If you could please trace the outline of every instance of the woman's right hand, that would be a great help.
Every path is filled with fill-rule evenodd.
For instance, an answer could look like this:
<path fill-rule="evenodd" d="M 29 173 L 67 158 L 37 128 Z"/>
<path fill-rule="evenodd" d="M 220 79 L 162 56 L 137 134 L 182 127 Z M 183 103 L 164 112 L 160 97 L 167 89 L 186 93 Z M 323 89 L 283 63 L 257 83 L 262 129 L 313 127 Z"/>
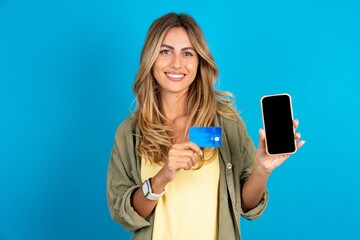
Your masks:
<path fill-rule="evenodd" d="M 158 194 L 164 191 L 166 185 L 174 179 L 176 174 L 180 169 L 189 170 L 194 166 L 195 166 L 196 162 L 194 154 L 196 153 L 200 156 L 204 155 L 201 150 L 195 143 L 191 142 L 185 142 L 178 144 L 174 144 L 169 151 L 167 159 L 164 160 L 164 165 L 162 168 L 154 177 L 150 178 L 152 192 Z M 147 218 L 154 209 L 157 203 L 157 201 L 146 199 L 144 196 L 141 188 L 138 188 L 135 192 L 132 198 L 132 205 L 135 210 L 138 214 L 144 218 Z"/>
<path fill-rule="evenodd" d="M 164 160 L 164 165 L 162 169 L 152 178 L 152 182 L 157 186 L 156 182 L 161 185 L 165 186 L 174 179 L 176 174 L 180 169 L 189 170 L 196 165 L 195 153 L 199 155 L 199 156 L 203 156 L 203 152 L 201 150 L 199 146 L 192 142 L 183 142 L 185 143 L 174 144 L 169 151 L 167 159 Z"/>

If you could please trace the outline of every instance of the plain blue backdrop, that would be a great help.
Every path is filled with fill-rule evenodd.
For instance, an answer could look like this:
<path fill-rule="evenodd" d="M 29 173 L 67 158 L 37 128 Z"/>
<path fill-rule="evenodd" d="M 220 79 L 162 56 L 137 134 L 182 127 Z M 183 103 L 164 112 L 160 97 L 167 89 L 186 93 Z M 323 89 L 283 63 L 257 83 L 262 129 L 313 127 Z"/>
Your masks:
<path fill-rule="evenodd" d="M 360 239 L 360 210 L 358 122 L 359 118 L 360 62 L 360 2 L 356 0 L 314 0 L 292 1 L 281 0 L 205 1 L 174 0 L 158 1 L 32 0 L 0 0 L 0 240 L 37 239 L 129 239 L 131 235 L 109 217 L 106 200 L 106 173 L 116 127 L 133 108 L 134 95 L 130 89 L 138 67 L 140 53 L 147 30 L 153 20 L 170 11 L 189 13 L 197 20 L 203 30 L 221 73 L 215 88 L 233 92 L 236 98 L 236 105 L 247 125 L 249 133 L 257 145 L 258 130 L 262 125 L 259 101 L 262 95 L 287 92 L 293 96 L 294 116 L 300 120 L 299 130 L 307 144 L 272 174 L 268 184 L 270 199 L 266 212 L 260 219 L 253 221 L 241 220 L 243 239 Z"/>

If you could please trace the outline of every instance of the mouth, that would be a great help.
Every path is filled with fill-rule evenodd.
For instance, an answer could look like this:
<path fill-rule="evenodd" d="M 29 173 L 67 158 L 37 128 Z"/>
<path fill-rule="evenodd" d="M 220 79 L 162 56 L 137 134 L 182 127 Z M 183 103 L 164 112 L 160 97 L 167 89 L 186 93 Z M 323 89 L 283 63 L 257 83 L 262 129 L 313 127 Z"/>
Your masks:
<path fill-rule="evenodd" d="M 185 76 L 185 74 L 179 73 L 173 73 L 165 72 L 166 75 L 170 80 L 175 81 L 181 81 Z"/>

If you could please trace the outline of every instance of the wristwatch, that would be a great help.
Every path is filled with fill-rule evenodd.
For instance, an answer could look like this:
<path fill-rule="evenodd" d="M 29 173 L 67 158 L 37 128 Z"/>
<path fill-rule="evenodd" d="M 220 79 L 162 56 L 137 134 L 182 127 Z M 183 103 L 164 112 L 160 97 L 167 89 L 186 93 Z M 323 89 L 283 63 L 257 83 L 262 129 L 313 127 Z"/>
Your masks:
<path fill-rule="evenodd" d="M 151 186 L 150 179 L 146 179 L 142 185 L 142 189 L 144 196 L 145 197 L 150 200 L 157 200 L 161 198 L 164 195 L 165 191 L 159 194 L 153 193 L 152 190 Z"/>

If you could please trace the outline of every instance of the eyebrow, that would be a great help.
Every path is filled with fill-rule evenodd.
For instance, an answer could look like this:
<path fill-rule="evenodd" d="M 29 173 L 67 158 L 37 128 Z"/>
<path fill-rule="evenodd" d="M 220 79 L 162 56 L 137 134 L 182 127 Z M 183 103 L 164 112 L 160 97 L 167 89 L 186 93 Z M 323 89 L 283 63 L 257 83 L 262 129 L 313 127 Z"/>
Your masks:
<path fill-rule="evenodd" d="M 162 44 L 161 47 L 165 47 L 171 49 L 171 50 L 175 50 L 174 47 L 171 46 L 166 44 Z M 190 50 L 191 50 L 195 51 L 193 47 L 185 47 L 181 49 L 181 51 Z"/>

